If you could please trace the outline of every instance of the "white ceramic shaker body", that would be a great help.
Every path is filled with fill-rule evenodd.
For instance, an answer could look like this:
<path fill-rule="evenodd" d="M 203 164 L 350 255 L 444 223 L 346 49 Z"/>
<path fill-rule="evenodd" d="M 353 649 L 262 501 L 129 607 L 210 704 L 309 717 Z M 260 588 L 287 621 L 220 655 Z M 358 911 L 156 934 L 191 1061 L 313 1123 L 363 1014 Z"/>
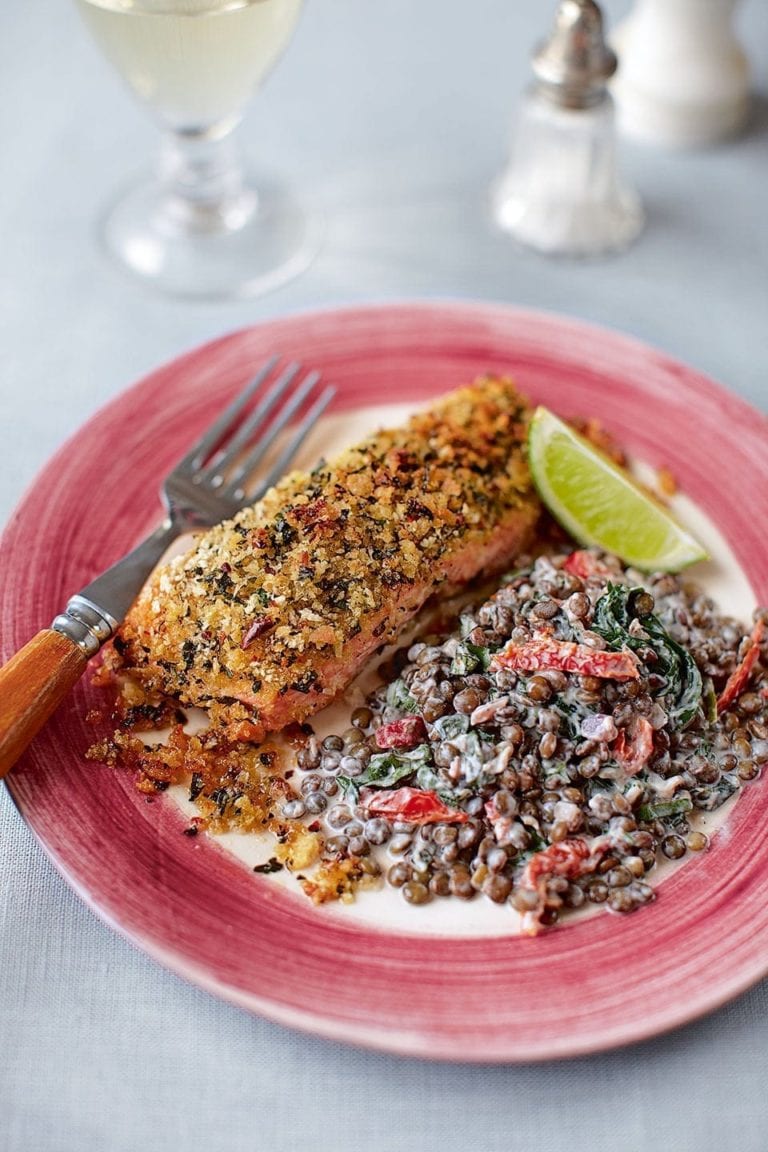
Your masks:
<path fill-rule="evenodd" d="M 749 64 L 735 34 L 735 19 L 740 0 L 637 0 L 628 18 L 617 27 L 611 40 L 621 63 L 612 85 L 620 130 L 637 138 L 669 147 L 692 147 L 710 144 L 738 132 L 746 122 L 749 106 Z"/>

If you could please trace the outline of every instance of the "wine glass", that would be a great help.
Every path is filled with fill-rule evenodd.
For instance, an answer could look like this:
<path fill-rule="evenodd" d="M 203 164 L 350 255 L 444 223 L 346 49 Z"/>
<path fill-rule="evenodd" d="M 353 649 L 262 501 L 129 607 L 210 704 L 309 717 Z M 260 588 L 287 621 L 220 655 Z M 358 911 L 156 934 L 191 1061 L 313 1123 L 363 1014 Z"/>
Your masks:
<path fill-rule="evenodd" d="M 303 0 L 75 0 L 100 48 L 140 98 L 150 107 L 164 132 L 160 160 L 155 173 L 132 187 L 118 199 L 103 221 L 102 236 L 109 253 L 134 273 L 169 293 L 200 298 L 223 298 L 257 294 L 272 289 L 303 270 L 316 250 L 317 226 L 286 188 L 267 183 L 255 184 L 246 176 L 233 135 L 248 99 L 289 43 L 301 11 Z"/>

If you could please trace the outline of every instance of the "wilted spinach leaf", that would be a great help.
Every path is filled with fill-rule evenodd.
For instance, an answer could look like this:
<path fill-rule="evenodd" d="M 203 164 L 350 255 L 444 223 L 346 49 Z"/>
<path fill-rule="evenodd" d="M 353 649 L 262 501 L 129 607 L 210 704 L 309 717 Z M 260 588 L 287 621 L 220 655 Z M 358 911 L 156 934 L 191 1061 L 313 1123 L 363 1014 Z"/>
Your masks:
<path fill-rule="evenodd" d="M 372 755 L 366 770 L 357 777 L 337 776 L 337 782 L 346 796 L 357 797 L 362 787 L 392 788 L 414 774 L 423 766 L 431 762 L 431 747 L 427 744 L 422 744 L 408 751 L 391 749 Z"/>
<path fill-rule="evenodd" d="M 635 651 L 648 647 L 652 647 L 658 658 L 653 671 L 664 678 L 664 684 L 656 694 L 664 699 L 666 709 L 672 723 L 682 728 L 686 727 L 695 716 L 702 698 L 703 686 L 701 674 L 691 654 L 671 637 L 654 614 L 639 612 L 637 606 L 640 596 L 644 594 L 644 589 L 613 585 L 609 583 L 607 591 L 597 602 L 592 627 L 614 649 L 625 647 Z M 637 619 L 647 635 L 648 639 L 631 635 L 629 628 L 633 619 Z"/>

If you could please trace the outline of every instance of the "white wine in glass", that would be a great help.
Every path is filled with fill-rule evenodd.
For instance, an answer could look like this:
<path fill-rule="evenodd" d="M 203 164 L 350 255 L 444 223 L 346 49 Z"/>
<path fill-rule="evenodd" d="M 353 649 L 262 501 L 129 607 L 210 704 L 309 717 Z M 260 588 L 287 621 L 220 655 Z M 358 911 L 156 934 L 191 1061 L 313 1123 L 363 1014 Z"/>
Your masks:
<path fill-rule="evenodd" d="M 302 9 L 302 0 L 77 0 L 78 7 L 100 47 L 137 95 L 150 107 L 165 133 L 157 174 L 122 195 L 104 221 L 104 237 L 108 250 L 135 273 L 175 294 L 213 298 L 253 294 L 271 289 L 305 268 L 315 249 L 316 229 L 289 192 L 269 184 L 252 184 L 245 176 L 232 136 L 249 98 L 289 43 Z"/>

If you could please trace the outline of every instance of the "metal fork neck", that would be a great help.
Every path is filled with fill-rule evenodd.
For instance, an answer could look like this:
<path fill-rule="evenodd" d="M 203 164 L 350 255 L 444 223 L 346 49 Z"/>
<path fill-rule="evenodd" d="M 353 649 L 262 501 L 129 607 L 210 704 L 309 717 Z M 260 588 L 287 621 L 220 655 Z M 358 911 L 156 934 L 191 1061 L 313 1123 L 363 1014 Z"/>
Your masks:
<path fill-rule="evenodd" d="M 57 616 L 52 625 L 53 629 L 65 635 L 81 648 L 89 658 L 97 653 L 102 645 L 113 635 L 125 617 L 138 592 L 168 547 L 179 534 L 179 528 L 169 519 L 161 525 L 134 550 L 71 598 L 63 615 Z"/>
<path fill-rule="evenodd" d="M 56 631 L 66 636 L 82 650 L 88 658 L 96 654 L 104 643 L 114 634 L 120 623 L 105 610 L 99 608 L 81 595 L 75 595 L 69 600 L 64 614 L 56 616 L 51 626 Z"/>

